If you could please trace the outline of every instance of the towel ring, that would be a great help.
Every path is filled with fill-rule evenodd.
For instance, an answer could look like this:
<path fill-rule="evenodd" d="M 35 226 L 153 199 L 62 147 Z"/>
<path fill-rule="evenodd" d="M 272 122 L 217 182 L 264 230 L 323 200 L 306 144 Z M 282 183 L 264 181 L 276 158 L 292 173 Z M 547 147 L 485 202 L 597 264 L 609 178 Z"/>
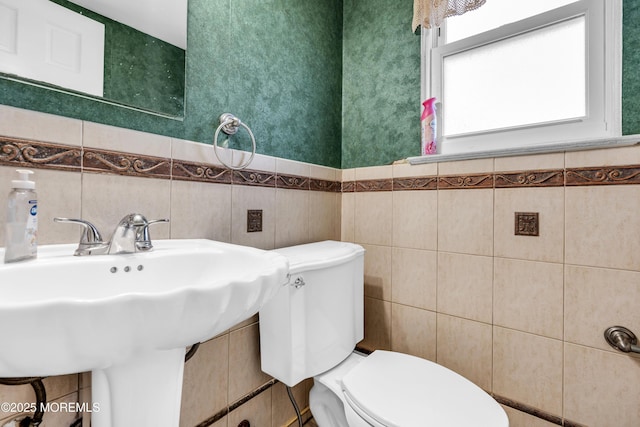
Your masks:
<path fill-rule="evenodd" d="M 214 134 L 214 152 L 219 162 L 228 168 L 234 170 L 238 170 L 245 169 L 251 162 L 256 152 L 256 143 L 254 135 L 248 126 L 235 116 L 229 113 L 224 113 L 219 118 L 220 125 L 217 128 Z M 219 146 L 218 145 L 218 137 L 221 130 L 228 135 L 234 135 L 240 126 L 244 127 L 248 133 L 250 137 L 252 145 L 252 152 L 249 158 L 245 163 L 238 166 L 233 166 L 228 164 L 222 160 L 218 153 Z"/>

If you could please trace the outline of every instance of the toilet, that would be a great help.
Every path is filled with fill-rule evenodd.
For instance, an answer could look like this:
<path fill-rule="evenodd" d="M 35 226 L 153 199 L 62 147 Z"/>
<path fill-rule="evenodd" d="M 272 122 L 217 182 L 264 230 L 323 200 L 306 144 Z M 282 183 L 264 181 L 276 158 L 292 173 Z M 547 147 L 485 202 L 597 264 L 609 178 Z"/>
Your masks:
<path fill-rule="evenodd" d="M 291 387 L 307 378 L 314 378 L 314 384 L 310 392 L 310 409 L 319 427 L 414 427 L 423 426 L 446 427 L 509 427 L 509 421 L 502 407 L 483 390 L 462 376 L 442 366 L 422 358 L 395 352 L 377 350 L 368 355 L 357 352 L 354 348 L 364 335 L 364 250 L 361 246 L 345 242 L 325 241 L 274 250 L 289 259 L 290 278 L 260 310 L 261 367 L 263 371 Z"/>

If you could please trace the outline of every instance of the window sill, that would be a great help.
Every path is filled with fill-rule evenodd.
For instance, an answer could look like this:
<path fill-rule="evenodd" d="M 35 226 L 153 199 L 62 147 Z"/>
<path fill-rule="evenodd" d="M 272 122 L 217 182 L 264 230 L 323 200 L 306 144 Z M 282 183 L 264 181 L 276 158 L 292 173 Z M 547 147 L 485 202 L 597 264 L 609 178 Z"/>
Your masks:
<path fill-rule="evenodd" d="M 445 154 L 440 154 L 410 157 L 405 160 L 410 164 L 416 165 L 449 161 L 455 161 L 488 158 L 519 156 L 575 151 L 632 146 L 640 144 L 640 135 L 627 135 L 627 136 L 557 143 L 544 144 L 503 149 L 499 149 L 480 151 L 474 151 Z"/>

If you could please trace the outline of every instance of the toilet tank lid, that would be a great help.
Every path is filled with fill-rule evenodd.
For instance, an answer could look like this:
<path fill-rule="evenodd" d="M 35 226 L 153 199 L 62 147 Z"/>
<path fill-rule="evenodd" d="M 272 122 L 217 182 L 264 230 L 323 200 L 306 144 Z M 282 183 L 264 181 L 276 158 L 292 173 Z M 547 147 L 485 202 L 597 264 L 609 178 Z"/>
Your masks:
<path fill-rule="evenodd" d="M 365 419 L 370 419 L 374 425 L 382 425 L 390 427 L 402 427 L 420 425 L 456 427 L 483 426 L 500 427 L 508 427 L 509 423 L 506 414 L 499 404 L 488 394 L 470 381 L 451 370 L 428 360 L 400 353 L 377 350 L 356 366 L 342 378 L 342 388 L 351 407 Z"/>
<path fill-rule="evenodd" d="M 294 274 L 299 272 L 324 268 L 344 263 L 364 254 L 365 250 L 362 246 L 352 243 L 329 240 L 275 249 L 274 251 L 289 259 L 290 273 Z"/>

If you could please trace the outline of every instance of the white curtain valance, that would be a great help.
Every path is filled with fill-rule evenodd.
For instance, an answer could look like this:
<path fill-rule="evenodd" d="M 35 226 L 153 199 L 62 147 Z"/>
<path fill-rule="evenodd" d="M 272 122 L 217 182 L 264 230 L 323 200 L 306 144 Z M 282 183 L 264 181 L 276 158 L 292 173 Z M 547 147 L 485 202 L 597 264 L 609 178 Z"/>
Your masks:
<path fill-rule="evenodd" d="M 413 33 L 421 25 L 425 28 L 439 27 L 447 16 L 462 15 L 468 11 L 476 9 L 484 4 L 487 0 L 414 0 L 414 12 L 412 24 Z"/>

